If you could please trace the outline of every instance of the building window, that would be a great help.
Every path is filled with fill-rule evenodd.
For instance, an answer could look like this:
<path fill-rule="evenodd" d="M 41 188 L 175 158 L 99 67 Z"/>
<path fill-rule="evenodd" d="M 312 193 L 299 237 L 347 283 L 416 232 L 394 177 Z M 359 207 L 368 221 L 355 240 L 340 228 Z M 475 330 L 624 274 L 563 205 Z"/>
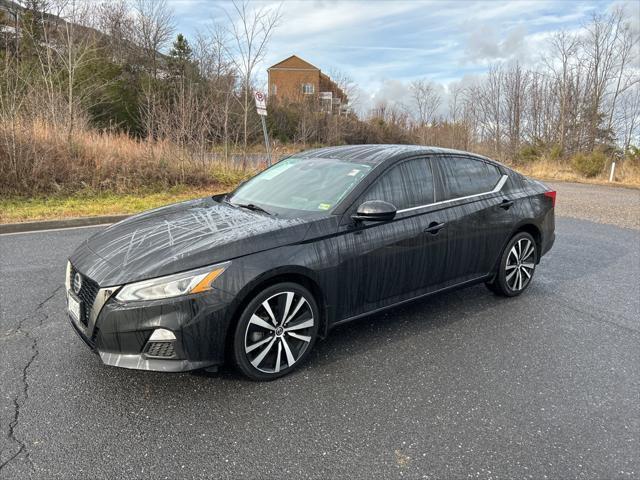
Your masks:
<path fill-rule="evenodd" d="M 315 90 L 314 85 L 315 84 L 310 83 L 306 83 L 302 85 L 302 90 L 304 94 L 313 94 Z"/>
<path fill-rule="evenodd" d="M 277 96 L 277 86 L 275 83 L 271 85 L 271 94 L 275 96 L 276 94 Z"/>

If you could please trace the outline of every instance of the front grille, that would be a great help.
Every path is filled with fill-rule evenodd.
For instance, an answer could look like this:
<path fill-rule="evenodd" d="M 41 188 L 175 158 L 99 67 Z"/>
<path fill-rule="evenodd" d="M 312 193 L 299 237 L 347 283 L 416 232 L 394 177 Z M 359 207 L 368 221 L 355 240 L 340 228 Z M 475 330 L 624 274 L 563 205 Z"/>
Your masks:
<path fill-rule="evenodd" d="M 99 290 L 99 287 L 97 283 L 84 275 L 80 274 L 82 278 L 82 284 L 79 293 L 74 292 L 82 302 L 81 321 L 87 327 L 89 320 L 90 312 L 95 300 L 97 294 Z M 73 289 L 75 275 L 79 272 L 71 264 L 69 282 Z"/>
<path fill-rule="evenodd" d="M 174 345 L 173 342 L 149 342 L 146 353 L 146 355 L 151 357 L 170 358 L 174 357 L 175 355 Z"/>

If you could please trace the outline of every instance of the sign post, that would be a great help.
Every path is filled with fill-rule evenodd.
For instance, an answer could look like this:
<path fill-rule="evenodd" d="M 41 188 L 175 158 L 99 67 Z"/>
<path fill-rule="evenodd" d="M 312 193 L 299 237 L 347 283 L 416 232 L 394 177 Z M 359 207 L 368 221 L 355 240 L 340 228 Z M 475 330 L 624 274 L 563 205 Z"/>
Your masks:
<path fill-rule="evenodd" d="M 267 110 L 266 107 L 266 99 L 265 94 L 257 90 L 254 95 L 256 106 L 257 112 L 261 119 L 267 155 L 268 166 L 271 166 L 271 156 L 270 147 L 266 123 Z"/>
<path fill-rule="evenodd" d="M 614 160 L 611 165 L 610 176 L 609 178 L 609 182 L 613 182 L 615 177 L 615 173 L 616 163 Z"/>

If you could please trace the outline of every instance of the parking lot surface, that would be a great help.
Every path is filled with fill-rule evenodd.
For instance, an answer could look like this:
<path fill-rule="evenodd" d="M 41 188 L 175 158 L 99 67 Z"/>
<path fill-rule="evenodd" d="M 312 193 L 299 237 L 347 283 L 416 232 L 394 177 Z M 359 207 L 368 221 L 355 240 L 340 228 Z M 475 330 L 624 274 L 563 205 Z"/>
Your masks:
<path fill-rule="evenodd" d="M 0 478 L 310 478 L 640 478 L 640 230 L 559 216 L 555 248 L 542 260 L 530 289 L 518 299 L 501 299 L 479 286 L 423 300 L 336 328 L 327 340 L 319 343 L 305 366 L 293 374 L 272 383 L 252 383 L 228 368 L 215 375 L 142 372 L 106 367 L 75 335 L 66 319 L 63 281 L 66 258 L 78 243 L 99 229 L 91 228 L 0 236 Z"/>

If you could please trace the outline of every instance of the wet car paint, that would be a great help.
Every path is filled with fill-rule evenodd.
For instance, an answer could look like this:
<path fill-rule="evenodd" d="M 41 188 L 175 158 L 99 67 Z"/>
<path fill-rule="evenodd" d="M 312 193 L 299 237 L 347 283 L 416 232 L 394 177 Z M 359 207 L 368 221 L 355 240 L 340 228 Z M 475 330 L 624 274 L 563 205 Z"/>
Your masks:
<path fill-rule="evenodd" d="M 69 259 L 76 269 L 106 288 L 231 260 L 231 266 L 217 279 L 212 292 L 164 300 L 124 303 L 110 297 L 94 323 L 78 333 L 100 353 L 105 364 L 159 370 L 185 370 L 224 363 L 232 323 L 253 292 L 278 279 L 286 278 L 302 282 L 313 291 L 322 312 L 321 335 L 325 335 L 333 325 L 433 293 L 490 279 L 505 244 L 516 230 L 524 226 L 537 233 L 540 253 L 545 253 L 553 242 L 554 221 L 551 200 L 543 195 L 548 188 L 493 162 L 508 179 L 500 191 L 470 198 L 435 204 L 407 212 L 399 212 L 391 222 L 371 223 L 354 222 L 351 217 L 358 205 L 357 198 L 384 172 L 398 162 L 420 156 L 434 159 L 467 153 L 413 146 L 355 146 L 327 148 L 296 155 L 311 158 L 338 158 L 373 164 L 372 172 L 327 216 L 276 217 L 227 205 L 218 197 L 183 202 L 138 215 L 112 226 L 90 238 Z M 175 331 L 177 359 L 145 363 L 143 350 L 152 331 L 160 326 Z M 447 226 L 434 234 L 424 232 L 434 221 Z M 444 183 L 437 174 L 436 198 L 443 195 Z M 501 209 L 500 202 L 507 197 L 514 202 L 510 209 Z"/>

